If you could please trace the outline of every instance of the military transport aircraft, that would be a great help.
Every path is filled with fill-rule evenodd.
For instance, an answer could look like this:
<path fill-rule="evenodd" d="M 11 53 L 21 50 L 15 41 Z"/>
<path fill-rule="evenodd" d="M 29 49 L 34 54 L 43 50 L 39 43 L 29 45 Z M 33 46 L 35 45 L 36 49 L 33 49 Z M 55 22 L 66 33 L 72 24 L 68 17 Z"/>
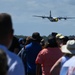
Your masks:
<path fill-rule="evenodd" d="M 40 17 L 44 19 L 45 18 L 49 19 L 51 22 L 58 22 L 58 20 L 65 19 L 63 20 L 71 19 L 75 19 L 75 17 L 52 17 L 51 12 L 50 10 L 50 15 L 48 16 L 42 16 L 32 15 L 35 17 Z"/>

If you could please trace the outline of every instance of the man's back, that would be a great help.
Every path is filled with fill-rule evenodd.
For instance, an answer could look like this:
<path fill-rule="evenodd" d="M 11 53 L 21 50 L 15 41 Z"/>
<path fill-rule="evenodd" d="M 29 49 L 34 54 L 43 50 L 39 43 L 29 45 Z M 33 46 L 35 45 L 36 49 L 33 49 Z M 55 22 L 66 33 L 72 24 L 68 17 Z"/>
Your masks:
<path fill-rule="evenodd" d="M 61 75 L 75 75 L 75 56 L 73 56 L 73 57 L 69 59 L 69 60 L 65 62 L 61 69 L 60 74 Z"/>
<path fill-rule="evenodd" d="M 37 56 L 37 55 L 42 48 L 40 44 L 36 42 L 33 42 L 29 44 L 26 46 L 26 57 L 27 67 L 27 71 L 33 73 L 37 72 L 36 71 L 36 67 L 35 60 Z"/>
<path fill-rule="evenodd" d="M 19 57 L 15 54 L 9 51 L 8 50 L 5 46 L 0 45 L 0 48 L 4 50 L 4 51 L 7 55 L 8 63 L 9 68 L 8 71 L 8 75 L 25 75 L 24 72 L 24 67 L 22 62 Z"/>

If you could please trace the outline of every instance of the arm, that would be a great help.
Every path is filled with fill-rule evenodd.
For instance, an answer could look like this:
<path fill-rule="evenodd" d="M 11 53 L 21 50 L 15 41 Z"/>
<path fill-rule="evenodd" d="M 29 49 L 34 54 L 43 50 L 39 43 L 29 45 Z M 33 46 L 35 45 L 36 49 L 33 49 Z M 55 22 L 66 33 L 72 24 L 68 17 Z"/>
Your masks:
<path fill-rule="evenodd" d="M 62 59 L 60 57 L 52 67 L 50 71 L 50 74 L 53 75 L 59 75 L 61 67 L 61 61 Z"/>
<path fill-rule="evenodd" d="M 41 65 L 42 64 L 36 64 L 36 75 L 40 75 Z"/>

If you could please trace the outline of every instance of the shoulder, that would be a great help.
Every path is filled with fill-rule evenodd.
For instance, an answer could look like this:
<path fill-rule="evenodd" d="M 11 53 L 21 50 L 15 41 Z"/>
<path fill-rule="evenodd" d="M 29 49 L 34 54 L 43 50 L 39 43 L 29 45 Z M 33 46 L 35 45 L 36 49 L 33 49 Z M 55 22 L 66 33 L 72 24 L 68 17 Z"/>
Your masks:
<path fill-rule="evenodd" d="M 8 51 L 7 54 L 8 59 L 8 63 L 11 64 L 15 62 L 17 62 L 17 64 L 21 64 L 22 62 L 22 61 L 19 56 L 15 54 L 12 52 Z"/>
<path fill-rule="evenodd" d="M 42 49 L 39 53 L 39 55 L 45 55 L 47 53 L 48 49 L 44 48 L 46 49 Z"/>
<path fill-rule="evenodd" d="M 72 57 L 68 60 L 65 62 L 63 66 L 68 66 L 66 67 L 75 66 L 75 56 Z"/>
<path fill-rule="evenodd" d="M 32 43 L 30 43 L 26 45 L 25 48 L 26 49 L 30 48 L 32 45 Z"/>
<path fill-rule="evenodd" d="M 62 55 L 62 61 L 66 61 L 70 58 L 69 57 L 64 55 L 63 57 Z"/>

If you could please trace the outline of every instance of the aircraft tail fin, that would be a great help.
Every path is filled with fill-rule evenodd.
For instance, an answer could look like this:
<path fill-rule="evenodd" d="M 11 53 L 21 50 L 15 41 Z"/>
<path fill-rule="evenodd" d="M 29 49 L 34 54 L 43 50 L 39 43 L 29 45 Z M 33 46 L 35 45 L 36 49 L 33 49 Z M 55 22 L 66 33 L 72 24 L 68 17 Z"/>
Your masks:
<path fill-rule="evenodd" d="M 50 17 L 52 17 L 51 13 L 51 9 L 50 12 Z"/>

